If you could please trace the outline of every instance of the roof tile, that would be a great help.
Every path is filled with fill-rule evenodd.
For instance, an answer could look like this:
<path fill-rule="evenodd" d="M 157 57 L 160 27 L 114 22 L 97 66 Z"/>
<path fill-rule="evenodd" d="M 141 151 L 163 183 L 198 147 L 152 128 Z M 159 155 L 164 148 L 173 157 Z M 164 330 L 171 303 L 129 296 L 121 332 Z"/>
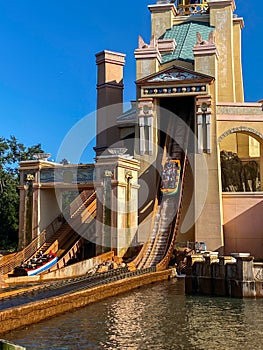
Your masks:
<path fill-rule="evenodd" d="M 170 29 L 166 31 L 166 33 L 160 38 L 165 39 L 169 39 L 174 38 L 177 44 L 177 46 L 172 53 L 162 55 L 162 64 L 166 63 L 173 60 L 181 60 L 190 62 L 194 62 L 194 57 L 192 49 L 196 43 L 196 34 L 198 31 L 205 40 L 207 40 L 209 33 L 215 28 L 211 26 L 207 22 L 191 21 L 187 21 L 189 22 L 182 23 L 174 26 Z"/>

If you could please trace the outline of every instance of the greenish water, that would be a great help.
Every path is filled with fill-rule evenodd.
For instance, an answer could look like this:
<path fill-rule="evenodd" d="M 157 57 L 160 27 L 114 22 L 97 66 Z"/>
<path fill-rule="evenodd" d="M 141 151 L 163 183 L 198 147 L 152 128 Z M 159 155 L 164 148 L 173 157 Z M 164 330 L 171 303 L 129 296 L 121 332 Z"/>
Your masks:
<path fill-rule="evenodd" d="M 247 350 L 262 349 L 263 339 L 263 300 L 219 298 L 184 296 L 183 280 L 173 281 L 155 284 L 143 287 L 134 291 L 101 301 L 88 306 L 56 317 L 21 330 L 14 331 L 5 335 L 4 338 L 30 349 L 55 349 L 60 350 L 77 349 L 150 350 L 154 349 L 163 350 L 200 350 L 207 349 L 219 350 L 238 349 Z"/>

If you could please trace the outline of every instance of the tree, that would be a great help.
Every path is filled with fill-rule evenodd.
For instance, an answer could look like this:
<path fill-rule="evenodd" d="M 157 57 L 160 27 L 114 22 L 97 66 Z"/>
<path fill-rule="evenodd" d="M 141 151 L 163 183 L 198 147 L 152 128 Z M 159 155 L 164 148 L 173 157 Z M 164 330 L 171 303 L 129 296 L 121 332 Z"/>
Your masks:
<path fill-rule="evenodd" d="M 19 175 L 18 166 L 20 161 L 33 159 L 34 154 L 43 152 L 40 144 L 38 144 L 28 148 L 17 140 L 14 136 L 10 136 L 10 139 L 0 138 L 0 249 L 14 249 L 17 247 L 18 239 L 19 209 L 19 193 L 17 187 L 19 183 Z"/>

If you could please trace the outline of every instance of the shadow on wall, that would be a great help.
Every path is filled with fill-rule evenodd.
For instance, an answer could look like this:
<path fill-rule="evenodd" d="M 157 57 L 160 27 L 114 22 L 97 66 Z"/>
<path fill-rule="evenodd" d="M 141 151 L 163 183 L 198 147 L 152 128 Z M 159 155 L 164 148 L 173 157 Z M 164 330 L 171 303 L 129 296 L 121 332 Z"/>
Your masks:
<path fill-rule="evenodd" d="M 223 195 L 224 225 L 224 231 L 225 253 L 227 255 L 234 252 L 249 252 L 255 259 L 255 261 L 263 261 L 263 218 L 262 214 L 263 210 L 263 196 L 258 196 L 254 198 L 246 196 L 243 197 L 239 195 Z"/>

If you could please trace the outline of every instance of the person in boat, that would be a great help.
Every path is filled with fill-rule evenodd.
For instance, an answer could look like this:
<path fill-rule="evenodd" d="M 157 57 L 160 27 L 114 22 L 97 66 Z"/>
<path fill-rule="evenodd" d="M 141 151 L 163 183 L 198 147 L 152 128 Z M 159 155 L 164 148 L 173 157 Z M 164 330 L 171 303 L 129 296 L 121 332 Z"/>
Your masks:
<path fill-rule="evenodd" d="M 33 263 L 37 263 L 38 259 L 37 257 L 33 257 L 31 261 Z"/>
<path fill-rule="evenodd" d="M 57 255 L 51 251 L 47 254 L 47 258 L 50 259 L 55 257 Z"/>
<path fill-rule="evenodd" d="M 37 266 L 42 265 L 43 264 L 43 260 L 41 258 L 37 260 Z"/>
<path fill-rule="evenodd" d="M 42 258 L 43 254 L 42 249 L 36 256 L 37 259 Z"/>
<path fill-rule="evenodd" d="M 162 186 L 163 188 L 167 188 L 168 187 L 169 179 L 168 175 L 167 175 L 166 171 L 164 171 L 163 176 L 162 182 Z"/>
<path fill-rule="evenodd" d="M 23 260 L 20 265 L 21 268 L 25 268 L 26 266 L 26 265 Z"/>

